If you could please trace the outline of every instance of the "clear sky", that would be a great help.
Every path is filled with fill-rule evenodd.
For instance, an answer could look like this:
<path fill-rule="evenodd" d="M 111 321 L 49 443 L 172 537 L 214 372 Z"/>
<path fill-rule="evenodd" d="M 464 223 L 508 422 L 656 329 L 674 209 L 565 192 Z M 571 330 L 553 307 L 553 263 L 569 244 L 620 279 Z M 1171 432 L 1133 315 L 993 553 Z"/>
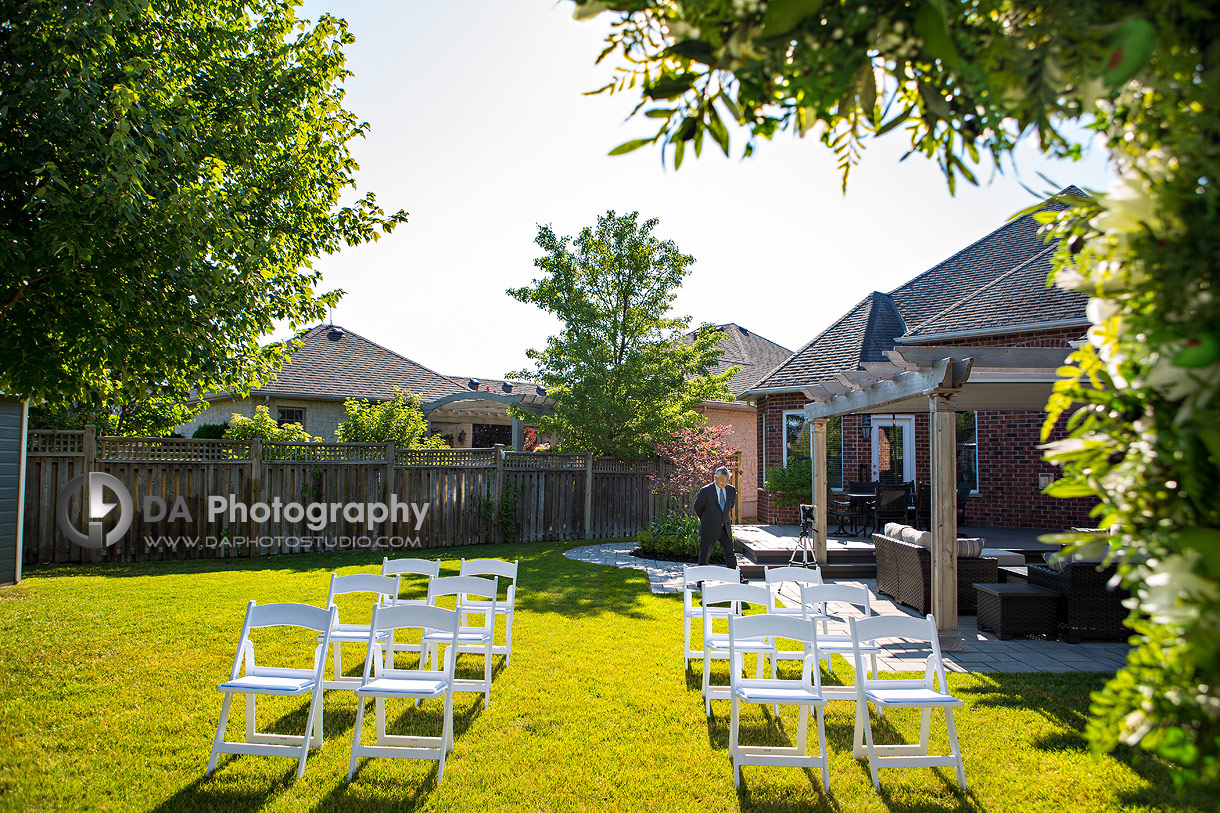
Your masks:
<path fill-rule="evenodd" d="M 781 135 L 743 162 L 737 137 L 729 159 L 707 141 L 701 160 L 689 154 L 680 172 L 662 168 L 659 150 L 647 148 L 617 158 L 606 153 L 620 142 L 652 134 L 653 120 L 625 118 L 639 95 L 581 95 L 608 82 L 614 57 L 596 66 L 609 16 L 577 23 L 567 0 L 307 0 L 298 13 L 309 20 L 327 12 L 346 19 L 357 41 L 348 47 L 347 108 L 372 126 L 368 137 L 353 144 L 361 193 L 372 190 L 385 210 L 407 209 L 410 221 L 382 240 L 317 260 L 327 288 L 345 289 L 333 321 L 443 374 L 497 377 L 526 366 L 525 349 L 542 346 L 559 323 L 535 308 L 513 301 L 504 291 L 534 279 L 537 225 L 550 223 L 559 234 L 574 234 L 609 209 L 660 219 L 656 234 L 697 258 L 675 307 L 698 322 L 733 322 L 796 351 L 872 290 L 888 291 L 1000 226 L 1012 213 L 1036 201 L 1016 180 L 1036 189 L 1073 184 L 1104 190 L 1111 180 L 1102 149 L 1092 149 L 1084 162 L 1046 162 L 1031 146 L 1017 155 L 1017 167 L 976 189 L 962 182 L 954 199 L 933 164 L 917 155 L 900 164 L 906 137 L 899 131 L 870 146 L 843 196 L 832 154 L 818 142 Z"/>

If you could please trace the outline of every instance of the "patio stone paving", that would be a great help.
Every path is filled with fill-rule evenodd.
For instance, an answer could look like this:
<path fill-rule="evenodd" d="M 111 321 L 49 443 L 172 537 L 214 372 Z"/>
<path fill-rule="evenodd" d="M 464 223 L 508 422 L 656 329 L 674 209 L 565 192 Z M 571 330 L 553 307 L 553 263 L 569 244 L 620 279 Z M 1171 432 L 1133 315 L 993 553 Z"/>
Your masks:
<path fill-rule="evenodd" d="M 1124 642 L 1086 642 L 1078 644 L 1022 638 L 1003 641 L 992 633 L 978 630 L 975 616 L 959 616 L 959 630 L 963 638 L 963 651 L 945 654 L 946 671 L 967 672 L 1058 672 L 1087 671 L 1113 672 L 1124 664 L 1130 647 Z M 647 574 L 651 591 L 656 594 L 679 593 L 683 588 L 683 563 L 636 557 L 630 554 L 636 544 L 630 540 L 574 548 L 564 553 L 569 558 L 581 562 L 641 570 Z M 909 671 L 922 669 L 922 659 L 911 659 L 911 647 L 898 640 L 883 644 L 885 654 L 879 657 L 879 668 L 885 671 Z M 875 579 L 842 579 L 838 583 L 864 585 L 871 591 L 873 612 L 880 615 L 899 614 L 915 615 L 913 611 L 875 592 Z M 844 620 L 830 622 L 830 633 L 847 633 L 846 617 L 860 613 L 853 608 L 841 614 Z M 783 583 L 779 595 L 795 605 L 799 593 L 793 583 Z"/>

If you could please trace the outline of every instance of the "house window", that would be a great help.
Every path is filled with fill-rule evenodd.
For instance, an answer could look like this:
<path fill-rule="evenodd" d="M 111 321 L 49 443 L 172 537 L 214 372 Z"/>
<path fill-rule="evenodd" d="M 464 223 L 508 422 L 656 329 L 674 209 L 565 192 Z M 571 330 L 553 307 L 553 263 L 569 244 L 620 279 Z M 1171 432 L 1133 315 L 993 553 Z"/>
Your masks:
<path fill-rule="evenodd" d="M 280 426 L 293 423 L 304 425 L 305 409 L 298 407 L 279 407 L 277 411 L 277 421 Z"/>
<path fill-rule="evenodd" d="M 783 466 L 794 462 L 812 460 L 812 428 L 805 419 L 804 410 L 790 410 L 783 413 L 784 444 L 783 449 Z M 843 465 L 842 418 L 837 416 L 827 420 L 827 469 L 828 481 L 832 489 L 841 489 Z"/>
<path fill-rule="evenodd" d="M 978 468 L 977 412 L 957 412 L 956 417 L 956 460 L 957 480 L 959 485 L 968 485 L 972 492 L 977 493 L 979 489 Z"/>

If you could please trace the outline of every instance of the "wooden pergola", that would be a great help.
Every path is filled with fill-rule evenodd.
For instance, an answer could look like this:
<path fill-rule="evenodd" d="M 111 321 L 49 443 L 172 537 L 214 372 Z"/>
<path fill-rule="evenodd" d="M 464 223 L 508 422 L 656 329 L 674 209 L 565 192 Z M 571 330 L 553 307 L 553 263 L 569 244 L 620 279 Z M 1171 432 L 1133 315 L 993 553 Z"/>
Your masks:
<path fill-rule="evenodd" d="M 946 346 L 912 346 L 886 351 L 886 362 L 864 362 L 862 371 L 849 372 L 803 390 L 810 401 L 804 411 L 813 428 L 813 503 L 818 506 L 814 551 L 819 564 L 827 562 L 827 422 L 830 417 L 858 414 L 928 412 L 930 418 L 932 607 L 944 650 L 960 650 L 962 641 L 958 628 L 957 594 L 956 411 L 1044 411 L 1059 369 L 1069 351 L 1064 348 L 1022 348 Z"/>

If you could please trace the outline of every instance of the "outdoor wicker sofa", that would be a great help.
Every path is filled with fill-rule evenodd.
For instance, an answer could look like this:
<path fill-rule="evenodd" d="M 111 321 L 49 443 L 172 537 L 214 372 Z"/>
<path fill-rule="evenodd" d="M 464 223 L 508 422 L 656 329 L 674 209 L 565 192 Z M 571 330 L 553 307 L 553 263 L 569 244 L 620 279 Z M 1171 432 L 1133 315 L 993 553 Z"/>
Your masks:
<path fill-rule="evenodd" d="M 1073 644 L 1085 639 L 1124 640 L 1133 633 L 1122 624 L 1129 612 L 1122 603 L 1130 594 L 1121 588 L 1110 589 L 1108 583 L 1115 574 L 1115 566 L 1111 565 L 1098 571 L 1098 562 L 1078 561 L 1067 565 L 1061 570 L 1048 566 L 1033 564 L 1028 565 L 1028 583 L 1061 593 L 1058 610 L 1059 635 Z"/>
<path fill-rule="evenodd" d="M 930 550 L 922 545 L 889 536 L 884 533 L 876 533 L 872 537 L 877 565 L 877 591 L 890 596 L 902 604 L 912 607 L 921 615 L 931 612 L 931 594 L 932 572 Z M 957 561 L 958 577 L 958 614 L 973 615 L 976 611 L 976 594 L 973 583 L 998 583 L 998 560 L 992 557 L 964 556 L 959 554 Z"/>

